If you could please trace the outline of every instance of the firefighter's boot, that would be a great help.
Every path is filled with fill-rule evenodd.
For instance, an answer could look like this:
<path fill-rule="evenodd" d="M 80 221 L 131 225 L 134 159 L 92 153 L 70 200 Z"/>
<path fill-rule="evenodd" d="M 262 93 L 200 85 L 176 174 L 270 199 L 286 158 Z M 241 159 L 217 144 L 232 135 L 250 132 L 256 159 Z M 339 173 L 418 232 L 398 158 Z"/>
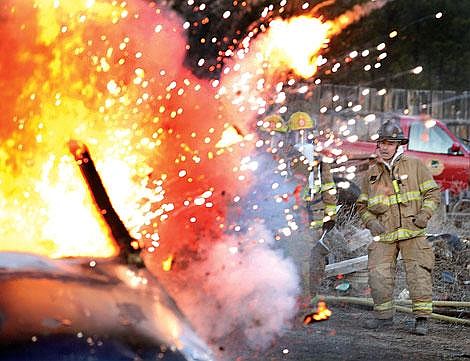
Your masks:
<path fill-rule="evenodd" d="M 414 333 L 418 335 L 423 335 L 421 336 L 427 335 L 428 331 L 428 318 L 424 317 L 418 317 L 415 322 Z"/>
<path fill-rule="evenodd" d="M 387 328 L 393 326 L 393 318 L 382 319 L 374 318 L 372 319 L 366 320 L 364 324 L 364 328 L 372 330 L 379 330 Z"/>

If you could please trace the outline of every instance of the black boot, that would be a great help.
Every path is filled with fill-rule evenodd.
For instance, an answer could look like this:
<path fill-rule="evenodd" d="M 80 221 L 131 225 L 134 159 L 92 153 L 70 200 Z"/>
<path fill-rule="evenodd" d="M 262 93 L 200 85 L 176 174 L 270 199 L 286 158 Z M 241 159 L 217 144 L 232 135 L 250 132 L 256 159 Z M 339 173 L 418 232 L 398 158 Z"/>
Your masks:
<path fill-rule="evenodd" d="M 366 329 L 377 330 L 387 328 L 393 326 L 393 318 L 384 319 L 380 319 L 374 318 L 375 319 L 370 319 L 365 321 L 364 326 Z"/>
<path fill-rule="evenodd" d="M 417 317 L 415 322 L 414 333 L 418 335 L 427 335 L 428 331 L 428 318 L 426 317 Z"/>

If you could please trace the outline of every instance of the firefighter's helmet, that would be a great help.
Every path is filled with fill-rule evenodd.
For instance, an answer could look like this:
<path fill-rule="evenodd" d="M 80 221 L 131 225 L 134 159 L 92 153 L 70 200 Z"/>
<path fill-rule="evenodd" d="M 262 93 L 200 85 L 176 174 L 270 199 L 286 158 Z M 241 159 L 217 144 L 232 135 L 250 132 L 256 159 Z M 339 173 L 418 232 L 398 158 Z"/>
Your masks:
<path fill-rule="evenodd" d="M 314 120 L 305 112 L 301 112 L 299 111 L 294 113 L 289 117 L 288 124 L 289 130 L 293 131 L 305 129 L 310 129 L 314 128 L 315 124 Z"/>
<path fill-rule="evenodd" d="M 379 142 L 384 140 L 401 142 L 399 144 L 407 144 L 409 139 L 405 137 L 403 131 L 400 126 L 398 122 L 394 120 L 388 119 L 383 122 L 378 131 L 378 137 L 377 141 Z"/>
<path fill-rule="evenodd" d="M 263 120 L 263 124 L 260 129 L 269 132 L 274 131 L 282 133 L 286 133 L 288 129 L 287 125 L 285 124 L 284 119 L 279 115 L 275 114 L 267 116 Z"/>

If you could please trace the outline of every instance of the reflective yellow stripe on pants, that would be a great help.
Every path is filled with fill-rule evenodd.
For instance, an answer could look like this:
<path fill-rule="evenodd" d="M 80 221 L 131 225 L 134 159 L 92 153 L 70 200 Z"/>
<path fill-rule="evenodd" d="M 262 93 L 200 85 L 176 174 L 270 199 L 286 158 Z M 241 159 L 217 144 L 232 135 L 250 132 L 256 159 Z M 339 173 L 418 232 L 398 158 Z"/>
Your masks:
<path fill-rule="evenodd" d="M 392 301 L 388 301 L 383 303 L 374 305 L 374 310 L 376 314 L 376 317 L 380 319 L 387 319 L 393 317 L 394 311 L 394 302 Z"/>
<path fill-rule="evenodd" d="M 388 311 L 392 310 L 394 305 L 393 301 L 387 301 L 387 302 L 380 304 L 374 305 L 374 310 L 380 312 Z"/>
<path fill-rule="evenodd" d="M 413 313 L 418 314 L 428 315 L 432 313 L 432 309 L 433 305 L 432 306 L 432 301 L 423 302 L 421 301 L 414 301 L 412 305 L 412 309 Z"/>

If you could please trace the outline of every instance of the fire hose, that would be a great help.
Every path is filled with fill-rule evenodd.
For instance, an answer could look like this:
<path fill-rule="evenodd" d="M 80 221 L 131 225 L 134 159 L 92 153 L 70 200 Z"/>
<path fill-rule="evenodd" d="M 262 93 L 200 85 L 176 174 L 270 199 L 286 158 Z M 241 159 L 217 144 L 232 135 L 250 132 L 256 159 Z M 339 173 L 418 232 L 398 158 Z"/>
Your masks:
<path fill-rule="evenodd" d="M 373 300 L 370 298 L 350 297 L 342 296 L 329 296 L 324 295 L 320 296 L 317 296 L 312 299 L 312 303 L 315 304 L 319 300 L 323 300 L 329 303 L 344 303 L 368 306 L 373 306 Z M 470 320 L 454 317 L 442 315 L 443 314 L 432 313 L 431 316 L 432 319 L 470 326 Z M 433 301 L 433 306 L 460 307 L 470 307 L 470 302 L 446 301 Z M 397 311 L 411 314 L 412 312 L 411 308 L 398 305 L 394 306 Z M 410 304 L 411 301 L 404 301 L 403 304 Z"/>

